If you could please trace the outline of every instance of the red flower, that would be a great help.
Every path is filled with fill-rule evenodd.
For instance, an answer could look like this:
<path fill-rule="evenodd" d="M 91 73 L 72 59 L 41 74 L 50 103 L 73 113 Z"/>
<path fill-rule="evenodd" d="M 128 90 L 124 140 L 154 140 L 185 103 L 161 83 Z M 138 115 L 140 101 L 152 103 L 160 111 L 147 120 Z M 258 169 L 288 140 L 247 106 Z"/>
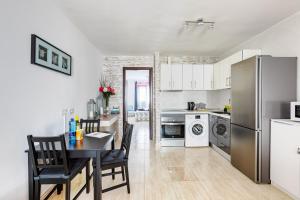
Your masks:
<path fill-rule="evenodd" d="M 102 85 L 100 88 L 99 86 L 99 92 L 103 92 L 104 87 L 103 89 Z"/>

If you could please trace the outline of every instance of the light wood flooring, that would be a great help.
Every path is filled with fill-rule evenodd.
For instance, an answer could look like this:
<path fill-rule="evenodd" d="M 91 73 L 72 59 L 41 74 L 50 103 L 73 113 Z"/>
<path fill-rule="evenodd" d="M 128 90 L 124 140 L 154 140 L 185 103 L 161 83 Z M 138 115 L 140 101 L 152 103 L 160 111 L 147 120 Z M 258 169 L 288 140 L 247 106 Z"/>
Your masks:
<path fill-rule="evenodd" d="M 142 200 L 221 200 L 225 199 L 232 200 L 255 200 L 259 199 L 266 200 L 277 200 L 290 199 L 287 195 L 270 185 L 259 185 L 254 183 L 237 170 L 226 160 L 213 150 L 207 147 L 203 148 L 192 148 L 160 147 L 152 142 L 149 142 L 147 124 L 141 122 L 135 125 L 133 136 L 129 162 L 129 169 L 131 190 L 131 194 L 127 194 L 126 186 L 103 194 L 103 200 L 125 200 L 129 199 Z M 79 186 L 85 181 L 84 173 L 76 177 L 72 182 L 72 187 L 73 193 L 77 191 Z M 103 188 L 110 186 L 121 181 L 120 175 L 118 175 L 116 180 L 112 181 L 111 177 L 105 177 L 103 180 Z M 93 200 L 93 192 L 91 191 L 88 195 L 84 191 L 79 198 L 82 200 Z M 52 196 L 51 200 L 60 200 L 64 199 L 63 192 L 60 196 Z"/>

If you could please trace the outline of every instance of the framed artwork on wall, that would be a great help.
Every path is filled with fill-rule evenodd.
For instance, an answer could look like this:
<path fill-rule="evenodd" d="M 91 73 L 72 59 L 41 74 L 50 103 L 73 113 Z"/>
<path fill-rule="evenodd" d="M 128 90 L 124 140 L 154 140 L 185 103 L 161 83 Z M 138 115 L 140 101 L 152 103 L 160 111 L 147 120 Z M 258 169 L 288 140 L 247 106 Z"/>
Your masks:
<path fill-rule="evenodd" d="M 70 55 L 63 51 L 46 41 L 34 34 L 32 34 L 31 37 L 31 63 L 36 65 L 50 69 L 71 76 L 72 62 L 72 58 Z"/>

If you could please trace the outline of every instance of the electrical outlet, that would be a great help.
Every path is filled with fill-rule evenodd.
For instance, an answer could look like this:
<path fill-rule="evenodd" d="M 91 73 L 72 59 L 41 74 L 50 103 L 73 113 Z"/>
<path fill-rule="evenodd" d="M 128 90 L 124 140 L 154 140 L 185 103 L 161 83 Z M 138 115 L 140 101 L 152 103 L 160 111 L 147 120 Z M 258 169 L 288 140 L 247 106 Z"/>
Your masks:
<path fill-rule="evenodd" d="M 74 108 L 70 108 L 69 110 L 69 114 L 72 115 L 75 113 L 75 109 Z"/>
<path fill-rule="evenodd" d="M 62 116 L 66 116 L 68 113 L 68 109 L 63 109 L 62 112 Z"/>

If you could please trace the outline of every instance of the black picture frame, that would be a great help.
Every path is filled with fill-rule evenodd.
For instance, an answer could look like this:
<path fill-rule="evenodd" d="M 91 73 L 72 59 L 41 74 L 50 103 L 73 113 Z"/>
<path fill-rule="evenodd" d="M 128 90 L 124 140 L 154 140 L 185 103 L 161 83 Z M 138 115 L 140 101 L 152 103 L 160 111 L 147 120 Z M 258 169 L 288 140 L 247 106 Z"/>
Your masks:
<path fill-rule="evenodd" d="M 31 64 L 33 64 L 58 72 L 62 73 L 66 75 L 71 76 L 72 74 L 72 56 L 55 46 L 43 39 L 34 34 L 31 34 Z"/>

